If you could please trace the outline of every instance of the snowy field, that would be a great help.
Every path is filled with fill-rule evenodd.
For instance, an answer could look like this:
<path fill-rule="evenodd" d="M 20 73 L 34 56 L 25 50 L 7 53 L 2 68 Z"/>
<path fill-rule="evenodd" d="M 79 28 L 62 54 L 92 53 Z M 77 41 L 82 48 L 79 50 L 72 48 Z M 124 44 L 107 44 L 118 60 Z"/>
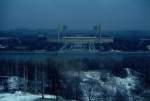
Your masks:
<path fill-rule="evenodd" d="M 34 95 L 29 93 L 25 93 L 18 91 L 17 92 L 10 94 L 12 93 L 1 93 L 0 96 L 0 101 L 35 101 L 41 98 L 41 95 Z M 56 98 L 56 96 L 50 95 L 45 95 L 45 98 L 50 99 L 51 99 L 55 100 Z"/>

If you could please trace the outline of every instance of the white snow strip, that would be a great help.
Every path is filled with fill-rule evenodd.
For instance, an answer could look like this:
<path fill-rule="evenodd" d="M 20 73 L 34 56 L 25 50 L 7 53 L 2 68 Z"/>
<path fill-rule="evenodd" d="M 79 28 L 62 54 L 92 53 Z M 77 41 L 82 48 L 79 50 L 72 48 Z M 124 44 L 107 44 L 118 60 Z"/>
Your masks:
<path fill-rule="evenodd" d="M 9 93 L 4 93 L 0 94 L 0 101 L 35 101 L 37 99 L 41 98 L 41 95 L 34 95 L 29 93 L 17 92 L 13 94 Z M 57 97 L 53 95 L 46 95 L 43 97 L 51 99 L 55 99 Z"/>

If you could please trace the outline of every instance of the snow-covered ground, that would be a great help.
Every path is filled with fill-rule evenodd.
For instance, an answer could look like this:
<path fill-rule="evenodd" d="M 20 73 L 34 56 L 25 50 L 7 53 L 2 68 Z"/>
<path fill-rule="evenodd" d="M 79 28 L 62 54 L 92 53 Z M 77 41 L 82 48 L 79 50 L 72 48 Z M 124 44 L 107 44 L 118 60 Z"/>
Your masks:
<path fill-rule="evenodd" d="M 17 92 L 10 94 L 12 93 L 1 93 L 0 96 L 0 101 L 35 101 L 37 99 L 41 98 L 41 95 L 36 95 L 28 93 L 20 92 L 22 91 L 17 91 Z M 52 95 L 45 95 L 45 98 L 54 99 L 56 99 L 56 96 Z"/>

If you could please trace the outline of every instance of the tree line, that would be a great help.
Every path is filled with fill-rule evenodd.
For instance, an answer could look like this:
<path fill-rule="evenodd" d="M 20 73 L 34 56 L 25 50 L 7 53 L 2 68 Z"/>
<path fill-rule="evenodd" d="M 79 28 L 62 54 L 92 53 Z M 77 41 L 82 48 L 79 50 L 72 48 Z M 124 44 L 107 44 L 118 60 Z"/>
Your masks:
<path fill-rule="evenodd" d="M 150 88 L 150 61 L 150 57 L 148 56 L 128 56 L 119 61 L 117 61 L 111 58 L 103 59 L 98 58 L 94 59 L 87 58 L 81 59 L 69 60 L 54 58 L 50 58 L 45 61 L 21 61 L 5 60 L 1 59 L 0 62 L 0 76 L 16 76 L 24 79 L 24 85 L 19 89 L 27 92 L 31 92 L 36 94 L 41 93 L 43 98 L 44 98 L 44 94 L 53 94 L 57 96 L 57 97 L 62 96 L 66 98 L 67 99 L 75 99 L 80 100 L 80 98 L 82 94 L 80 90 L 79 85 L 80 79 L 76 77 L 68 79 L 70 77 L 65 77 L 65 73 L 68 71 L 77 71 L 79 74 L 81 71 L 98 70 L 106 70 L 111 71 L 111 73 L 117 76 L 124 77 L 126 76 L 126 73 L 124 72 L 124 68 L 130 68 L 140 73 L 144 79 L 143 82 L 144 87 L 146 87 Z"/>

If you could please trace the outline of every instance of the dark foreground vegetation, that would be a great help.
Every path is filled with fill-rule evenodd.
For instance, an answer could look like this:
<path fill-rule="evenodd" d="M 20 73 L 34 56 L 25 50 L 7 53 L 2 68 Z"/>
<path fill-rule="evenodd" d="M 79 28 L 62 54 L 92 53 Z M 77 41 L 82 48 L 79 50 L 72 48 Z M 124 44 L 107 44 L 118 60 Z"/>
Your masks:
<path fill-rule="evenodd" d="M 117 77 L 124 78 L 127 76 L 127 71 L 126 73 L 125 68 L 129 68 L 133 71 L 137 72 L 141 79 L 140 78 L 142 88 L 137 91 L 133 91 L 137 93 L 135 94 L 140 94 L 142 91 L 142 89 L 146 89 L 150 89 L 150 57 L 146 56 L 129 56 L 131 57 L 126 57 L 120 61 L 117 61 L 110 58 L 107 58 L 107 60 L 99 59 L 101 58 L 93 59 L 87 58 L 81 59 L 69 60 L 54 58 L 50 58 L 46 61 L 43 62 L 39 61 L 22 61 L 4 60 L 0 59 L 0 77 L 1 83 L 0 85 L 4 85 L 5 86 L 3 90 L 3 91 L 8 92 L 13 92 L 17 90 L 34 93 L 37 94 L 41 93 L 44 98 L 44 94 L 52 94 L 57 96 L 61 96 L 67 99 L 71 99 L 82 100 L 82 94 L 81 89 L 79 85 L 80 84 L 80 80 L 81 79 L 76 76 L 72 76 L 72 77 L 67 76 L 67 73 L 71 71 L 72 75 L 74 75 L 73 73 L 77 73 L 76 75 L 80 75 L 81 72 L 96 71 L 108 71 L 113 75 Z M 8 88 L 9 84 L 7 84 L 6 79 L 10 77 L 16 77 L 20 78 L 19 83 L 17 88 Z M 126 100 L 114 100 L 117 101 L 128 101 Z M 104 76 L 103 81 L 107 80 Z M 122 96 L 119 93 L 118 94 L 118 96 Z"/>

